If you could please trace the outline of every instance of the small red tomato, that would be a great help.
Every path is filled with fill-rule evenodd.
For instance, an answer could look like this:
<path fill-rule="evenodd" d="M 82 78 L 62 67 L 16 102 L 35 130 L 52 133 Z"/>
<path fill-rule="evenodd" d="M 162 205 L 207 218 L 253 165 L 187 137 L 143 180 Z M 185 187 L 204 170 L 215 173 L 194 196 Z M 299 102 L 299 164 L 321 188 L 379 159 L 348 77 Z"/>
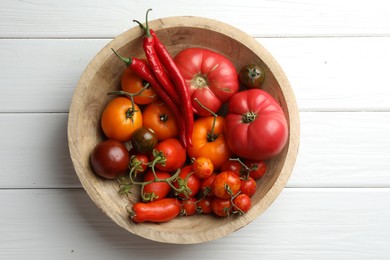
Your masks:
<path fill-rule="evenodd" d="M 250 197 L 246 194 L 240 194 L 235 198 L 233 200 L 233 211 L 238 211 L 238 215 L 239 214 L 245 213 L 249 211 L 251 207 L 251 201 Z"/>
<path fill-rule="evenodd" d="M 154 201 L 162 199 L 166 197 L 170 191 L 171 189 L 170 185 L 168 183 L 161 181 L 154 181 L 144 186 L 141 194 L 143 201 Z M 149 170 L 149 171 L 145 173 L 143 181 L 147 182 L 155 180 L 155 177 L 159 179 L 166 179 L 172 176 L 169 173 L 161 171 L 155 171 L 156 175 L 157 176 L 154 176 L 153 170 Z"/>
<path fill-rule="evenodd" d="M 193 164 L 192 165 L 193 170 L 195 175 L 199 178 L 201 179 L 205 179 L 209 177 L 213 174 L 214 170 L 214 167 L 212 162 L 209 158 L 203 157 L 199 157 L 195 159 Z"/>
<path fill-rule="evenodd" d="M 124 144 L 118 141 L 114 140 L 107 140 L 99 143 L 95 146 L 92 152 L 90 160 L 91 161 L 91 165 L 95 173 L 100 176 L 105 178 L 110 179 L 116 178 L 124 174 L 128 171 L 129 158 L 129 154 Z"/>
<path fill-rule="evenodd" d="M 216 176 L 216 175 L 214 172 L 211 176 L 206 179 L 202 180 L 201 187 L 202 194 L 205 196 L 213 196 L 212 189 L 212 185 Z"/>
<path fill-rule="evenodd" d="M 133 221 L 138 223 L 145 222 L 153 222 L 157 223 L 170 221 L 180 214 L 181 209 L 179 199 L 171 198 L 164 198 L 164 199 L 156 201 L 144 203 L 142 202 L 138 202 L 134 204 L 131 211 L 130 216 Z"/>
<path fill-rule="evenodd" d="M 201 184 L 201 180 L 194 175 L 192 171 L 192 169 L 190 165 L 188 165 L 181 169 L 180 174 L 179 172 L 178 179 L 174 182 L 174 186 L 178 189 L 179 189 L 184 186 L 186 187 L 183 192 L 181 192 L 177 194 L 176 195 L 182 198 L 194 197 L 198 192 L 200 189 Z"/>
<path fill-rule="evenodd" d="M 244 163 L 248 166 L 249 170 L 249 176 L 250 176 L 256 180 L 261 178 L 266 172 L 267 168 L 266 162 L 262 160 L 245 160 Z"/>
<path fill-rule="evenodd" d="M 245 170 L 241 164 L 241 163 L 237 161 L 227 160 L 226 161 L 225 160 L 221 166 L 220 171 L 230 171 L 234 172 L 240 176 Z"/>
<path fill-rule="evenodd" d="M 197 204 L 197 212 L 201 214 L 208 214 L 212 213 L 211 202 L 212 199 L 209 197 L 205 197 L 207 198 L 200 199 Z"/>
<path fill-rule="evenodd" d="M 224 199 L 228 199 L 232 197 L 238 193 L 240 191 L 241 181 L 239 177 L 236 173 L 230 171 L 227 171 L 217 174 L 213 182 L 212 186 L 212 190 L 213 194 L 219 198 Z"/>
<path fill-rule="evenodd" d="M 223 199 L 216 197 L 214 197 L 211 201 L 211 207 L 214 214 L 220 217 L 224 217 L 229 216 L 230 213 L 232 208 L 232 204 L 230 199 Z"/>
<path fill-rule="evenodd" d="M 169 138 L 160 142 L 156 145 L 152 155 L 151 160 L 152 161 L 156 160 L 157 161 L 156 165 L 155 165 L 157 169 L 164 171 L 170 172 L 175 171 L 183 166 L 186 160 L 186 151 L 178 139 L 173 138 Z"/>
<path fill-rule="evenodd" d="M 256 185 L 257 187 L 256 181 L 251 177 L 246 178 L 248 179 L 241 179 L 241 189 L 240 189 L 242 194 L 246 194 L 250 197 L 252 197 L 256 191 Z"/>
<path fill-rule="evenodd" d="M 189 198 L 182 201 L 181 202 L 181 215 L 188 216 L 189 216 L 193 215 L 197 213 L 197 209 L 196 198 Z"/>
<path fill-rule="evenodd" d="M 135 154 L 131 155 L 130 160 L 129 166 L 130 170 L 133 170 L 134 175 L 140 174 L 145 172 L 148 167 L 149 157 L 145 154 L 138 153 L 140 154 Z"/>

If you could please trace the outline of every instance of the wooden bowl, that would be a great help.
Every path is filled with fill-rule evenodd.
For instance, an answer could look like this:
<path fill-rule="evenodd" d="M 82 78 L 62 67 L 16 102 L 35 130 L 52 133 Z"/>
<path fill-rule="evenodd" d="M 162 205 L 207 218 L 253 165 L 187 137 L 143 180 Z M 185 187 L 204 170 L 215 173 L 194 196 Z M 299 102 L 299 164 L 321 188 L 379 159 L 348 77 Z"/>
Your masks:
<path fill-rule="evenodd" d="M 299 143 L 299 115 L 294 95 L 287 78 L 273 57 L 254 39 L 241 31 L 226 24 L 213 20 L 195 17 L 172 17 L 151 21 L 149 24 L 155 31 L 170 52 L 174 56 L 181 50 L 188 47 L 203 47 L 221 53 L 231 59 L 238 71 L 242 66 L 251 63 L 260 64 L 264 69 L 267 76 L 263 88 L 278 100 L 287 117 L 289 129 L 289 137 L 287 145 L 279 155 L 268 162 L 268 171 L 258 182 L 257 192 L 252 198 L 253 205 L 251 210 L 242 216 L 231 216 L 227 218 L 219 218 L 209 215 L 199 215 L 188 217 L 179 217 L 169 222 L 161 224 L 148 223 L 136 224 L 131 221 L 126 210 L 129 200 L 126 196 L 119 196 L 118 191 L 118 182 L 114 180 L 110 181 L 97 177 L 92 171 L 90 165 L 90 154 L 95 145 L 102 140 L 103 136 L 100 126 L 100 117 L 103 109 L 108 102 L 107 92 L 119 88 L 120 84 L 120 76 L 125 67 L 123 62 L 116 57 L 110 49 L 113 48 L 123 55 L 133 57 L 144 57 L 142 46 L 143 31 L 137 26 L 123 33 L 111 41 L 94 57 L 85 70 L 75 90 L 69 112 L 68 131 L 68 140 L 71 157 L 77 174 L 85 190 L 99 208 L 120 226 L 132 233 L 151 240 L 169 243 L 184 244 L 205 242 L 223 237 L 245 226 L 263 213 L 278 196 L 286 184 L 292 171 L 297 155 Z M 138 194 L 134 194 L 130 199 L 130 205 L 138 200 Z"/>

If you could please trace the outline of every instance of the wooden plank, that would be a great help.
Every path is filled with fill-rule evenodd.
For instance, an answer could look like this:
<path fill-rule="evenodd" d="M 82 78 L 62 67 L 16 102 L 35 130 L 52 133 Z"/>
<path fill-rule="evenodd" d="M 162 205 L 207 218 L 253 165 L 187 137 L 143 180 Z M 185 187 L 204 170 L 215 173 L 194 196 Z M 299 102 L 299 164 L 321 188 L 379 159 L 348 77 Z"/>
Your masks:
<path fill-rule="evenodd" d="M 171 16 L 201 16 L 219 20 L 233 25 L 255 36 L 267 37 L 284 36 L 373 36 L 390 34 L 390 11 L 386 0 L 362 0 L 358 1 L 350 0 L 340 1 L 336 0 L 320 1 L 295 0 L 291 1 L 244 1 L 224 0 L 214 1 L 200 0 L 195 2 L 187 0 L 171 2 L 167 2 L 162 5 L 156 0 L 146 2 L 118 0 L 114 3 L 103 1 L 86 0 L 82 1 L 73 0 L 65 1 L 46 1 L 40 0 L 22 1 L 2 0 L 0 6 L 0 37 L 43 37 L 47 38 L 56 37 L 112 37 L 131 27 L 134 27 L 133 19 L 137 19 L 143 22 L 145 13 L 148 8 L 154 8 L 149 19 L 156 19 Z M 223 5 L 223 12 L 219 11 Z"/>
<path fill-rule="evenodd" d="M 177 259 L 192 258 L 237 259 L 237 257 L 250 259 L 386 259 L 390 253 L 388 245 L 390 241 L 390 212 L 389 207 L 390 189 L 305 189 L 287 188 L 269 209 L 257 219 L 242 229 L 224 238 L 207 243 L 189 246 L 165 244 L 149 241 L 126 232 L 112 222 L 92 203 L 83 190 L 0 190 L 0 203 L 5 210 L 0 211 L 0 259 L 84 259 L 88 258 L 99 259 L 135 259 Z"/>
<path fill-rule="evenodd" d="M 389 161 L 390 155 L 390 112 L 301 112 L 301 134 L 300 149 L 294 170 L 287 187 L 390 187 Z M 67 114 L 46 113 L 42 114 L 0 114 L 1 126 L 0 131 L 0 188 L 38 188 L 81 187 L 73 168 L 68 151 L 66 130 L 67 124 Z"/>
<path fill-rule="evenodd" d="M 303 111 L 390 111 L 390 89 L 387 84 L 390 80 L 386 71 L 390 64 L 390 37 L 367 38 L 262 38 L 257 40 L 265 46 L 278 61 L 286 73 L 290 80 L 296 96 L 299 108 Z M 68 112 L 72 95 L 80 76 L 88 63 L 99 50 L 108 43 L 109 39 L 47 40 L 28 39 L 24 40 L 4 40 L 0 41 L 0 84 L 2 92 L 0 99 L 0 112 Z"/>

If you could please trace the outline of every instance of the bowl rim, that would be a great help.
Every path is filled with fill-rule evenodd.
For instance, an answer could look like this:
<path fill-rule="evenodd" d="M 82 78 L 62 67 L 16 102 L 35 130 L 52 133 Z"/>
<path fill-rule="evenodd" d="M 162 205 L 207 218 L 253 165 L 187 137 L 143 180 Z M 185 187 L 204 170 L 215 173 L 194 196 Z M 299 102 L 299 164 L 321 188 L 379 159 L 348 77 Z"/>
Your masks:
<path fill-rule="evenodd" d="M 80 166 L 78 161 L 79 155 L 76 143 L 70 141 L 75 133 L 74 128 L 77 124 L 77 112 L 76 105 L 78 101 L 77 96 L 83 94 L 83 84 L 90 79 L 92 74 L 100 66 L 97 62 L 98 58 L 107 60 L 110 55 L 112 55 L 111 48 L 117 49 L 125 45 L 129 38 L 134 39 L 142 36 L 144 32 L 137 26 L 133 27 L 117 36 L 103 47 L 94 57 L 89 63 L 82 74 L 73 94 L 69 111 L 67 132 L 68 136 L 68 143 L 71 159 L 78 177 L 82 185 L 93 202 L 108 216 L 121 227 L 136 235 L 159 242 L 179 244 L 189 244 L 205 242 L 221 238 L 243 227 L 251 222 L 264 212 L 274 201 L 282 191 L 286 185 L 291 175 L 297 156 L 299 148 L 300 128 L 299 112 L 294 93 L 287 77 L 278 63 L 273 57 L 257 40 L 233 26 L 216 20 L 202 17 L 190 16 L 172 16 L 149 21 L 149 26 L 157 33 L 162 29 L 181 27 L 190 27 L 215 31 L 219 33 L 232 38 L 242 43 L 253 52 L 258 55 L 261 54 L 261 58 L 273 74 L 280 86 L 284 95 L 289 97 L 286 101 L 286 112 L 289 116 L 289 134 L 285 162 L 281 169 L 280 175 L 276 180 L 273 186 L 267 192 L 262 200 L 255 204 L 249 212 L 245 214 L 243 221 L 231 221 L 229 228 L 221 229 L 217 232 L 210 230 L 196 236 L 189 234 L 166 233 L 165 231 L 152 231 L 147 228 L 140 228 L 135 225 L 129 225 L 120 221 L 114 220 L 112 214 L 100 206 L 95 195 L 88 189 L 87 185 L 88 181 L 80 170 Z"/>

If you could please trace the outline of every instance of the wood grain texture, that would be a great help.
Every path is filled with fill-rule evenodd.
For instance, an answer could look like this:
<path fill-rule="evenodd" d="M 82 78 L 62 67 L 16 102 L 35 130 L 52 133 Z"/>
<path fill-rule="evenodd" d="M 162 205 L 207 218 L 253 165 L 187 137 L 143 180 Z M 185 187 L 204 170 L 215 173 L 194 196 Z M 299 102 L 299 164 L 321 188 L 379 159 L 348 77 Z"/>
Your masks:
<path fill-rule="evenodd" d="M 102 0 L 86 0 L 50 1 L 36 0 L 24 1 L 2 0 L 0 4 L 0 37 L 43 37 L 47 38 L 56 37 L 113 37 L 120 34 L 134 25 L 133 18 L 144 22 L 144 14 L 148 8 L 153 8 L 151 19 L 182 15 L 183 16 L 201 16 L 222 21 L 244 30 L 251 35 L 256 37 L 295 36 L 390 36 L 390 11 L 385 0 L 347 0 L 341 1 L 337 0 L 319 1 L 314 2 L 306 0 L 278 1 L 248 1 L 222 0 L 212 1 L 202 0 L 194 1 L 184 0 L 161 3 L 159 0 L 139 1 L 116 0 L 110 4 Z"/>
<path fill-rule="evenodd" d="M 190 245 L 180 245 L 164 244 L 147 240 L 125 231 L 109 220 L 90 200 L 83 190 L 38 190 L 0 190 L 0 203 L 6 210 L 0 211 L 0 259 L 30 259 L 32 255 L 37 259 L 84 259 L 94 257 L 94 259 L 179 259 L 189 258 L 216 259 L 296 259 L 386 259 L 390 252 L 388 245 L 390 238 L 390 212 L 389 207 L 390 189 L 361 189 L 357 188 L 347 189 L 304 189 L 286 188 L 275 202 L 263 215 L 247 226 L 227 237 L 204 244 Z"/>

